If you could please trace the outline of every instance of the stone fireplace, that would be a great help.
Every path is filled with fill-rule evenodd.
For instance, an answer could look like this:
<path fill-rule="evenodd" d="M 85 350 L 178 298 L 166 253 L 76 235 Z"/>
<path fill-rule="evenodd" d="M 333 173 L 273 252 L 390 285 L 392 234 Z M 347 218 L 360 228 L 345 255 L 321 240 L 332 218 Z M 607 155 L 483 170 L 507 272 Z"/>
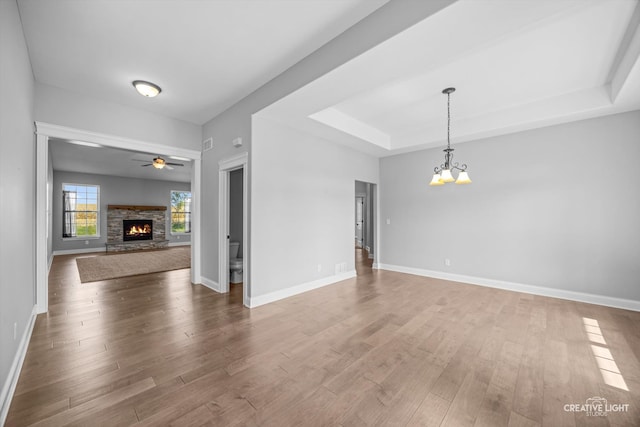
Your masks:
<path fill-rule="evenodd" d="M 167 247 L 169 242 L 166 238 L 166 218 L 167 206 L 123 205 L 108 205 L 107 214 L 107 237 L 106 248 L 107 252 L 135 250 L 154 249 Z"/>

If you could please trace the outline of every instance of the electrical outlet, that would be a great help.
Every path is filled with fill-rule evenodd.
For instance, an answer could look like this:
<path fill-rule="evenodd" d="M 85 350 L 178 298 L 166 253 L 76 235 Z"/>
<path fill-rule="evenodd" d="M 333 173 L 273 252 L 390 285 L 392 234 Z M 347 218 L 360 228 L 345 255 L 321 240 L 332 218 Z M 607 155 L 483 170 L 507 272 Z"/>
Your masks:
<path fill-rule="evenodd" d="M 450 266 L 451 264 L 451 263 L 450 259 L 446 258 L 448 259 L 444 259 L 446 260 L 444 261 L 446 266 Z"/>

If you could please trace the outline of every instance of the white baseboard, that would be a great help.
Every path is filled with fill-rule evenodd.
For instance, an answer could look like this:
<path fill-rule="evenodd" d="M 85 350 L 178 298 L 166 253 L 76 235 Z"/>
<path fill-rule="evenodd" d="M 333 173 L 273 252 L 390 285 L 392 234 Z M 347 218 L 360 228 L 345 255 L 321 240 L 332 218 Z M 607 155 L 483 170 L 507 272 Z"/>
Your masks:
<path fill-rule="evenodd" d="M 201 276 L 200 279 L 201 284 L 206 287 L 218 293 L 221 293 L 221 289 L 220 284 L 215 281 L 214 281 L 203 276 Z"/>
<path fill-rule="evenodd" d="M 106 252 L 106 248 L 84 248 L 80 249 L 58 250 L 53 251 L 53 256 L 60 255 L 80 254 L 83 253 L 93 253 Z"/>
<path fill-rule="evenodd" d="M 169 242 L 168 246 L 170 247 L 179 246 L 190 246 L 192 242 L 188 241 L 181 242 L 177 242 L 173 241 L 175 242 Z"/>
<path fill-rule="evenodd" d="M 457 274 L 386 264 L 379 264 L 377 268 L 381 269 L 452 281 L 495 288 L 537 295 L 593 304 L 636 311 L 640 311 L 640 301 L 631 300 L 573 291 L 524 284 Z"/>
<path fill-rule="evenodd" d="M 30 317 L 24 330 L 15 356 L 7 377 L 3 385 L 0 397 L 1 410 L 0 415 L 0 425 L 4 425 L 7 417 L 10 406 L 20 374 L 34 326 L 37 315 L 37 308 L 34 306 Z"/>
<path fill-rule="evenodd" d="M 302 284 L 262 295 L 248 298 L 248 307 L 253 308 L 305 292 L 332 284 L 344 280 L 356 277 L 356 270 L 345 272 Z"/>
<path fill-rule="evenodd" d="M 52 263 L 54 258 L 54 254 L 52 253 L 49 257 L 48 259 L 47 274 L 48 275 L 50 271 Z"/>

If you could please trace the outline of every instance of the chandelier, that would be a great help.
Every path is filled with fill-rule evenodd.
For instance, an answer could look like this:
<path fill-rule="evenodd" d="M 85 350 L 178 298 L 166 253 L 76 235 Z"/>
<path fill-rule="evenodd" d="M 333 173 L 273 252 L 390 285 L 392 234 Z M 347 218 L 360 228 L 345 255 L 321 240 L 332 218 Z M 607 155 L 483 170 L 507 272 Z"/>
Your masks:
<path fill-rule="evenodd" d="M 466 164 L 459 165 L 459 163 L 453 161 L 453 153 L 454 149 L 450 147 L 450 94 L 454 92 L 456 88 L 446 88 L 441 92 L 447 95 L 447 114 L 448 118 L 447 125 L 447 148 L 443 150 L 445 153 L 445 163 L 434 168 L 434 174 L 432 180 L 429 185 L 432 186 L 444 185 L 445 183 L 454 182 L 457 184 L 468 184 L 472 182 L 466 172 L 467 166 Z M 453 179 L 452 170 L 457 170 L 459 171 L 457 179 Z"/>

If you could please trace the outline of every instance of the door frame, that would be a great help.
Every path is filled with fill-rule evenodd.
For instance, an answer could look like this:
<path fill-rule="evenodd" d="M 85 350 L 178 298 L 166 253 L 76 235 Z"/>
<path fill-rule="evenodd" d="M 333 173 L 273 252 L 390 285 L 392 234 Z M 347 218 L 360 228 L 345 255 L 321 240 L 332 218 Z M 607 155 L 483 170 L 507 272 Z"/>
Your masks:
<path fill-rule="evenodd" d="M 44 313 L 48 311 L 48 278 L 49 262 L 47 250 L 47 237 L 53 231 L 48 229 L 48 214 L 50 210 L 47 190 L 49 157 L 49 138 L 55 138 L 69 140 L 77 140 L 94 143 L 107 147 L 150 153 L 160 153 L 188 158 L 193 162 L 191 178 L 192 208 L 191 259 L 191 282 L 195 284 L 201 283 L 201 264 L 200 260 L 201 248 L 200 210 L 201 182 L 201 152 L 196 150 L 182 148 L 94 132 L 36 121 L 35 125 L 36 129 L 36 307 L 37 313 Z"/>
<path fill-rule="evenodd" d="M 354 191 L 355 201 L 359 197 L 363 197 L 364 206 L 363 217 L 364 226 L 363 227 L 363 246 L 369 253 L 369 259 L 373 260 L 372 268 L 378 270 L 380 257 L 380 207 L 378 202 L 379 198 L 379 185 L 376 183 L 356 179 L 355 181 L 366 184 L 366 191 L 362 192 Z M 356 217 L 356 213 L 354 209 L 354 220 Z"/>
<path fill-rule="evenodd" d="M 243 169 L 243 237 L 242 241 L 243 261 L 243 305 L 249 307 L 250 276 L 248 268 L 249 263 L 248 256 L 250 252 L 248 248 L 248 166 L 249 159 L 248 151 L 241 154 L 226 158 L 219 161 L 219 225 L 218 229 L 219 245 L 218 254 L 219 277 L 218 281 L 220 293 L 229 293 L 229 255 L 228 251 L 229 219 L 229 207 L 230 185 L 229 175 L 233 170 Z"/>

